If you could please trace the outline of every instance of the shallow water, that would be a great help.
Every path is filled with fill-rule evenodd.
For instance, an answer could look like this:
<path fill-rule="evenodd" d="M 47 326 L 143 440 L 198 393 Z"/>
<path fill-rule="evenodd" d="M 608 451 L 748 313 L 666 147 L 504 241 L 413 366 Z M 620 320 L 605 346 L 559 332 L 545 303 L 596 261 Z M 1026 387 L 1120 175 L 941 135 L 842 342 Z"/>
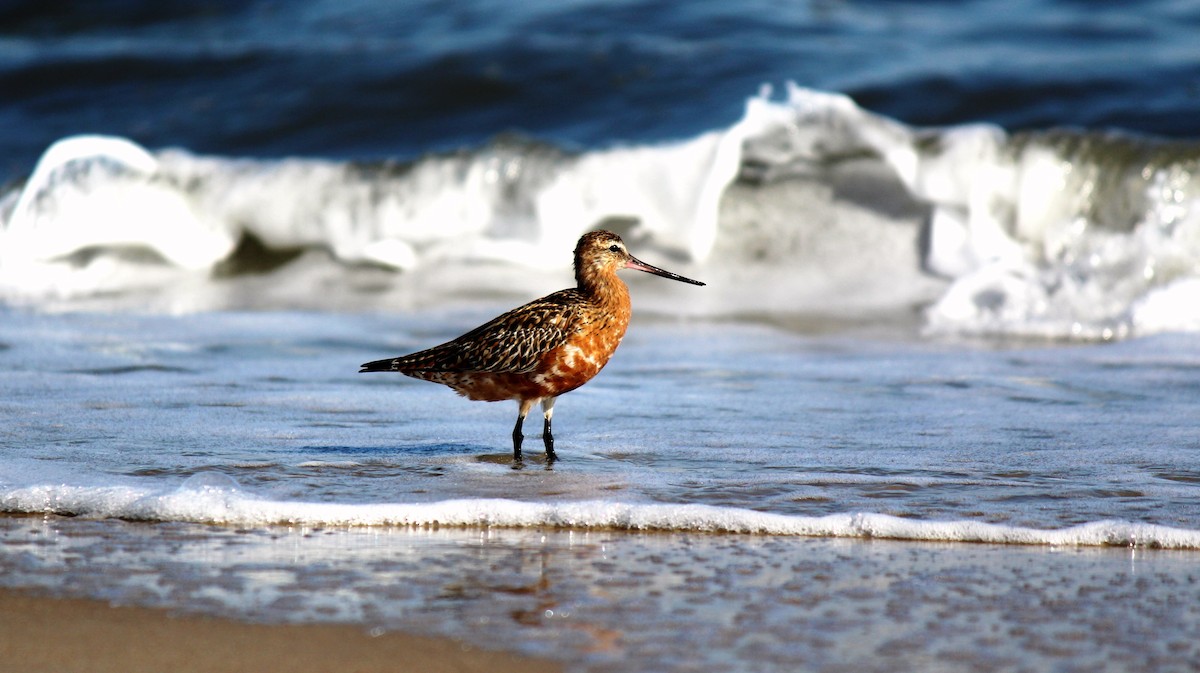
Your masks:
<path fill-rule="evenodd" d="M 382 316 L 299 313 L 212 313 L 193 316 L 47 315 L 11 312 L 0 331 L 8 424 L 0 473 L 0 501 L 10 510 L 249 524 L 301 521 L 309 525 L 425 523 L 447 517 L 464 524 L 656 527 L 674 530 L 819 530 L 835 535 L 1060 542 L 1036 533 L 1086 524 L 1111 528 L 1074 530 L 1079 543 L 1199 547 L 1195 429 L 1200 344 L 1188 336 L 1159 336 L 1109 345 L 990 348 L 925 341 L 879 341 L 851 335 L 807 336 L 756 325 L 638 321 L 604 375 L 555 407 L 559 461 L 547 466 L 532 438 L 528 461 L 514 466 L 508 439 L 514 405 L 469 403 L 442 387 L 387 374 L 355 374 L 357 363 L 448 338 L 475 320 L 441 313 L 413 313 L 404 321 Z M 415 337 L 403 324 L 420 325 Z"/>

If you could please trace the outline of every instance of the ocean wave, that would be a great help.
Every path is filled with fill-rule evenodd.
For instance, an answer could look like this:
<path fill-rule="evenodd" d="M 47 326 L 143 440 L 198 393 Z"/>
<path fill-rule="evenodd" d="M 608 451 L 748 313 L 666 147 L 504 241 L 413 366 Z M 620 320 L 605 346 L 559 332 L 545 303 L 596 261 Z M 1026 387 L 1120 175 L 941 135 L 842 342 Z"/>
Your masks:
<path fill-rule="evenodd" d="M 502 137 L 483 147 L 408 161 L 366 164 L 303 159 L 269 161 L 199 156 L 177 149 L 151 152 L 126 139 L 100 136 L 68 137 L 49 148 L 23 186 L 0 198 L 0 300 L 38 302 L 161 287 L 165 279 L 185 278 L 188 290 L 214 281 L 250 239 L 259 251 L 324 250 L 345 266 L 370 265 L 408 271 L 489 261 L 531 269 L 565 269 L 575 237 L 596 225 L 620 229 L 645 247 L 704 266 L 719 287 L 734 288 L 705 308 L 712 313 L 743 313 L 752 297 L 768 312 L 905 310 L 926 303 L 926 327 L 934 333 L 1027 335 L 1052 338 L 1107 339 L 1165 331 L 1200 331 L 1200 194 L 1195 177 L 1200 145 L 1103 131 L 1053 130 L 1012 134 L 988 123 L 917 129 L 861 108 L 845 96 L 790 85 L 780 100 L 767 89 L 747 101 L 744 117 L 731 126 L 672 143 L 611 148 L 577 153 L 523 138 Z"/>
<path fill-rule="evenodd" d="M 167 521 L 242 526 L 375 527 L 470 527 L 590 529 L 818 537 L 1055 546 L 1109 546 L 1173 549 L 1200 549 L 1200 530 L 1181 529 L 1161 525 L 1115 520 L 1098 521 L 1057 529 L 1037 529 L 965 520 L 929 521 L 865 512 L 835 514 L 813 517 L 780 514 L 739 508 L 691 504 L 632 503 L 598 500 L 551 503 L 498 499 L 457 499 L 426 503 L 347 504 L 268 500 L 244 492 L 232 478 L 218 473 L 194 474 L 178 488 L 160 491 L 130 486 L 88 486 L 45 484 L 8 488 L 0 497 L 0 510 L 12 513 L 45 513 L 92 518 L 112 518 L 142 521 Z"/>

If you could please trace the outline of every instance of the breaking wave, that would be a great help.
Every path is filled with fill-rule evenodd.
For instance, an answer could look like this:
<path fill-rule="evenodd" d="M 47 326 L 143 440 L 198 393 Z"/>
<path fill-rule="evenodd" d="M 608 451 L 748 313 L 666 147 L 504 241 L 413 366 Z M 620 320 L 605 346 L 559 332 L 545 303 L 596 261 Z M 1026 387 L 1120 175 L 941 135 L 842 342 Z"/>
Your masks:
<path fill-rule="evenodd" d="M 644 247 L 702 268 L 715 291 L 702 310 L 716 314 L 752 311 L 777 313 L 894 311 L 922 307 L 926 330 L 950 334 L 1010 334 L 1053 338 L 1108 339 L 1165 331 L 1200 331 L 1200 190 L 1194 177 L 1200 157 L 1200 143 L 1162 140 L 1106 131 L 1058 129 L 1012 134 L 987 123 L 918 129 L 862 109 L 845 96 L 789 85 L 781 98 L 767 89 L 748 100 L 743 118 L 729 127 L 671 143 L 572 152 L 524 138 L 502 137 L 483 147 L 402 162 L 352 163 L 305 159 L 268 161 L 195 155 L 180 149 L 148 151 L 123 137 L 70 136 L 49 147 L 25 183 L 0 198 L 0 300 L 37 304 L 183 285 L 191 290 L 248 270 L 262 274 L 309 250 L 330 256 L 335 268 L 378 267 L 400 271 L 391 281 L 402 285 L 426 270 L 454 266 L 487 287 L 487 275 L 470 276 L 480 260 L 539 270 L 567 268 L 567 253 L 579 233 L 597 226 L 616 228 Z M 276 260 L 263 266 L 230 264 L 248 250 Z"/>
<path fill-rule="evenodd" d="M 376 526 L 610 529 L 633 531 L 695 532 L 1032 545 L 1110 546 L 1200 550 L 1200 531 L 1143 523 L 1112 520 L 1098 521 L 1052 530 L 1009 526 L 966 520 L 926 521 L 874 513 L 849 513 L 810 517 L 704 505 L 627 503 L 600 500 L 553 503 L 526 502 L 507 499 L 463 499 L 424 503 L 348 504 L 265 500 L 243 491 L 232 478 L 218 473 L 199 473 L 173 489 L 156 491 L 142 487 L 44 484 L 8 488 L 0 497 L 2 511 L 150 521 L 173 521 L 241 526 L 295 525 L 315 527 Z"/>

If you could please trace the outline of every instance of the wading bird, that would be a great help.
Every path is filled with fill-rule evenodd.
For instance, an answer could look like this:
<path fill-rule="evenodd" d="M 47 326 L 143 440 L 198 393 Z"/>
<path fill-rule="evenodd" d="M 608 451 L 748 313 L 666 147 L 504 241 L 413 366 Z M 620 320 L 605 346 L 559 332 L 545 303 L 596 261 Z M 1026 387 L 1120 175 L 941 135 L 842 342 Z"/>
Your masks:
<path fill-rule="evenodd" d="M 520 410 L 512 434 L 514 460 L 521 461 L 523 422 L 533 406 L 540 402 L 544 417 L 543 440 L 548 462 L 555 458 L 551 421 L 555 398 L 585 384 L 605 366 L 623 338 L 632 313 L 628 288 L 616 274 L 619 269 L 634 269 L 702 287 L 702 283 L 642 262 L 629 254 L 620 236 L 606 230 L 583 234 L 574 250 L 575 288 L 564 289 L 514 309 L 446 343 L 413 354 L 365 363 L 360 372 L 395 372 L 448 386 L 469 399 L 485 401 L 516 400 Z"/>

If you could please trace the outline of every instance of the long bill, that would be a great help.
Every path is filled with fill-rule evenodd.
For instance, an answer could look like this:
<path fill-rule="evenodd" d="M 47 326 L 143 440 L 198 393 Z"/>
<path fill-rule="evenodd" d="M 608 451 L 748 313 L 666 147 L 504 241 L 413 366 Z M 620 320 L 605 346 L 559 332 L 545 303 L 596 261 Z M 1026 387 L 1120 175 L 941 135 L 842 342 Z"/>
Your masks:
<path fill-rule="evenodd" d="M 625 268 L 633 269 L 649 273 L 666 278 L 695 285 L 702 286 L 706 285 L 705 283 L 679 275 L 641 261 L 634 257 L 630 256 L 629 261 L 625 263 Z"/>

